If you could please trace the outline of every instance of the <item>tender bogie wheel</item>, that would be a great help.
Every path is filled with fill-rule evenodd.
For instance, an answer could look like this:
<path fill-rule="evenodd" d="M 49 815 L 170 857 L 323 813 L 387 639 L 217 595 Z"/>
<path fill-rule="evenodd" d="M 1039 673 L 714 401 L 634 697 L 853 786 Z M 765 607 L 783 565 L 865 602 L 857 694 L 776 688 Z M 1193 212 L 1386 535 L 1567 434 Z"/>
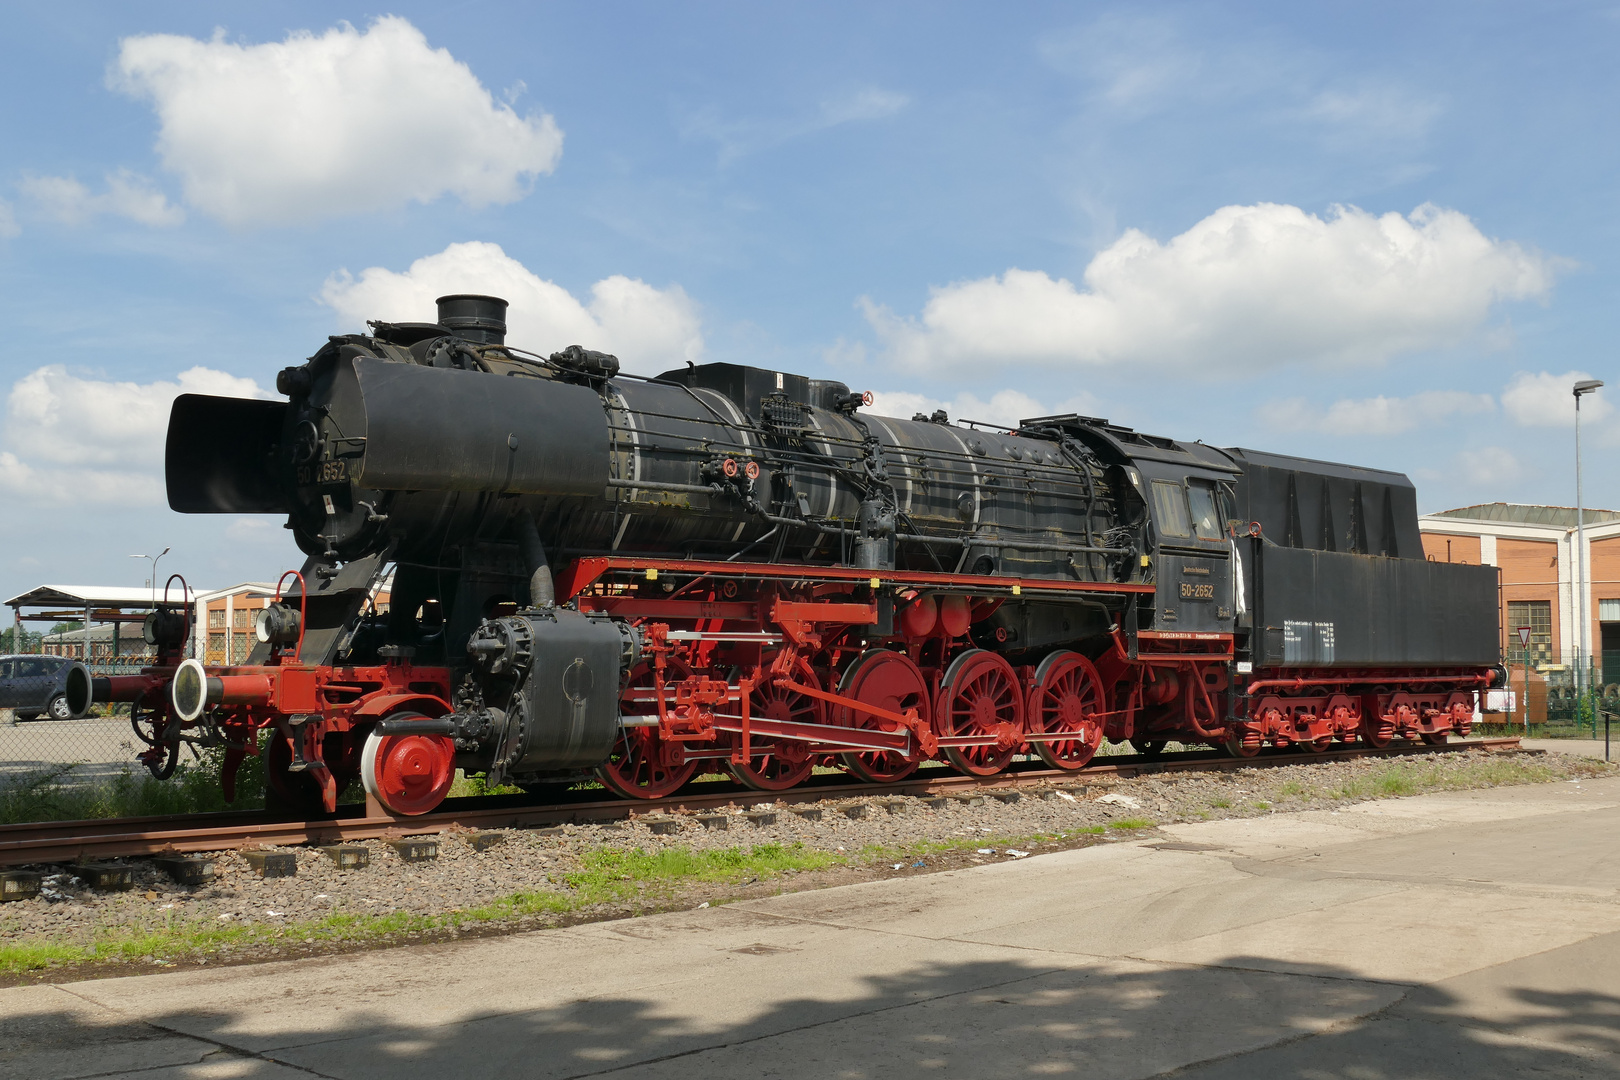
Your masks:
<path fill-rule="evenodd" d="M 969 775 L 988 776 L 1001 772 L 1013 760 L 1021 743 L 1024 724 L 1024 700 L 1015 671 L 1001 655 L 977 648 L 960 654 L 951 664 L 941 685 L 935 708 L 935 730 L 942 736 L 1000 736 L 997 742 L 985 745 L 945 748 L 945 757 L 957 770 Z"/>
<path fill-rule="evenodd" d="M 750 736 L 750 756 L 746 763 L 728 762 L 727 768 L 738 781 L 753 790 L 780 791 L 794 787 L 810 777 L 814 768 L 814 758 L 807 743 L 791 740 L 782 741 Z M 823 710 L 821 701 L 799 691 L 774 685 L 769 670 L 772 657 L 766 657 L 763 663 L 766 681 L 755 688 L 749 699 L 750 716 L 786 723 L 823 724 Z M 795 665 L 792 677 L 796 682 L 819 690 L 820 686 L 813 668 L 801 657 Z M 733 735 L 733 746 L 740 745 L 740 735 Z"/>
<path fill-rule="evenodd" d="M 1396 728 L 1393 720 L 1377 717 L 1368 716 L 1363 719 L 1361 730 L 1361 738 L 1370 746 L 1376 748 L 1387 747 L 1393 740 Z"/>
<path fill-rule="evenodd" d="M 63 721 L 73 719 L 72 709 L 68 702 L 66 695 L 60 693 L 53 696 L 47 704 L 47 715 L 53 720 Z"/>
<path fill-rule="evenodd" d="M 657 727 L 628 727 L 622 729 L 608 760 L 597 770 L 599 779 L 610 790 L 622 797 L 637 799 L 655 799 L 669 796 L 686 784 L 697 772 L 700 763 L 692 761 L 670 766 Z M 621 695 L 621 716 L 657 716 L 655 668 L 651 662 L 644 662 L 634 667 Z M 690 676 L 690 669 L 676 660 L 667 662 L 665 674 L 666 696 L 673 701 L 674 685 Z"/>
<path fill-rule="evenodd" d="M 1085 768 L 1104 741 L 1100 715 L 1106 712 L 1100 675 L 1086 657 L 1070 651 L 1060 651 L 1045 658 L 1038 667 L 1026 707 L 1027 728 L 1030 734 L 1072 733 L 1075 738 L 1056 741 L 1038 741 L 1030 744 L 1049 767 L 1073 771 Z"/>
<path fill-rule="evenodd" d="M 428 813 L 442 802 L 454 781 L 454 740 L 446 735 L 412 734 L 383 736 L 372 730 L 367 736 L 361 760 L 361 777 L 365 790 L 393 813 L 410 816 Z M 407 714 L 394 719 L 416 719 L 415 714 Z"/>
<path fill-rule="evenodd" d="M 908 709 L 915 709 L 924 724 L 931 721 L 927 680 L 918 667 L 907 655 L 887 650 L 870 650 L 858 658 L 846 671 L 840 682 L 840 695 L 890 712 L 902 714 Z M 871 783 L 893 783 L 913 773 L 919 764 L 917 758 L 890 751 L 851 751 L 838 756 L 844 768 L 859 779 Z M 835 722 L 841 726 L 871 730 L 898 731 L 901 726 L 897 722 L 861 713 L 840 705 L 835 711 Z"/>
<path fill-rule="evenodd" d="M 1421 741 L 1428 745 L 1443 745 L 1447 744 L 1449 732 L 1443 731 L 1421 733 Z"/>
<path fill-rule="evenodd" d="M 1240 758 L 1252 758 L 1258 755 L 1262 747 L 1262 742 L 1259 738 L 1245 739 L 1242 734 L 1233 734 L 1223 744 L 1225 750 L 1230 756 Z"/>

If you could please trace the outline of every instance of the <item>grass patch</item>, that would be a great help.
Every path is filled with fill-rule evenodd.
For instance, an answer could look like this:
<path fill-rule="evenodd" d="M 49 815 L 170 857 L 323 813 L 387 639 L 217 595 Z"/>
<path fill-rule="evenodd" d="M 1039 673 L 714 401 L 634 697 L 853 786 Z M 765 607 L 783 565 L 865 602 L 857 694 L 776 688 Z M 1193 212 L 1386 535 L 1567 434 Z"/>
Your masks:
<path fill-rule="evenodd" d="M 1150 828 L 1154 827 L 1155 823 L 1146 819 L 1130 818 L 1108 823 L 1109 828 L 1124 830 L 1130 830 Z"/>
<path fill-rule="evenodd" d="M 446 798 L 473 797 L 492 795 L 522 794 L 525 790 L 517 785 L 501 784 L 491 787 L 487 783 L 486 774 L 467 775 L 458 768 Z"/>
<path fill-rule="evenodd" d="M 1264 801 L 1256 801 L 1253 805 L 1260 810 L 1269 810 L 1271 807 L 1271 803 Z"/>
<path fill-rule="evenodd" d="M 1223 809 L 1227 809 L 1231 808 L 1232 804 L 1229 800 L 1223 797 L 1218 797 L 1210 800 L 1210 805 L 1215 808 Z"/>
<path fill-rule="evenodd" d="M 581 856 L 582 869 L 565 875 L 565 881 L 575 891 L 580 903 L 597 903 L 628 899 L 648 890 L 666 893 L 671 886 L 684 882 L 733 883 L 778 875 L 787 870 L 801 871 L 816 870 L 848 862 L 845 856 L 805 848 L 802 844 L 766 844 L 749 849 L 735 848 L 705 851 L 675 848 L 649 853 L 639 848 L 631 850 L 600 848 Z"/>
<path fill-rule="evenodd" d="M 1610 768 L 1599 762 L 1569 761 L 1549 762 L 1533 757 L 1498 757 L 1470 755 L 1465 761 L 1447 761 L 1444 768 L 1440 763 L 1420 760 L 1396 760 L 1348 779 L 1330 790 L 1330 796 L 1337 799 L 1361 799 L 1412 795 L 1428 791 L 1465 790 L 1501 786 L 1551 782 L 1569 778 L 1571 772 L 1595 776 L 1610 772 Z"/>
<path fill-rule="evenodd" d="M 226 804 L 218 780 L 225 747 L 205 749 L 197 760 L 183 760 L 170 780 L 160 781 L 150 776 L 141 766 L 129 766 L 111 779 L 97 783 L 76 778 L 77 763 L 52 766 L 0 787 L 0 824 L 217 812 L 232 809 L 261 809 L 264 804 L 265 781 L 262 756 L 247 756 L 237 773 L 237 799 Z"/>
<path fill-rule="evenodd" d="M 1306 791 L 1305 785 L 1301 782 L 1297 780 L 1287 780 L 1277 787 L 1277 795 L 1282 797 L 1303 795 Z"/>
<path fill-rule="evenodd" d="M 591 905 L 667 896 L 679 884 L 695 882 L 733 884 L 780 874 L 786 870 L 813 870 L 847 863 L 848 856 L 809 850 L 800 845 L 767 845 L 711 851 L 669 850 L 650 854 L 642 850 L 597 849 L 582 856 L 582 869 L 564 876 L 567 890 L 540 890 L 515 893 L 475 907 L 436 914 L 336 912 L 317 920 L 271 923 L 172 924 L 161 929 L 102 928 L 88 944 L 0 944 L 0 973 L 15 974 L 68 964 L 89 962 L 192 961 L 211 958 L 223 951 L 277 944 L 338 941 L 355 944 L 513 920 L 527 916 L 566 914 Z"/>

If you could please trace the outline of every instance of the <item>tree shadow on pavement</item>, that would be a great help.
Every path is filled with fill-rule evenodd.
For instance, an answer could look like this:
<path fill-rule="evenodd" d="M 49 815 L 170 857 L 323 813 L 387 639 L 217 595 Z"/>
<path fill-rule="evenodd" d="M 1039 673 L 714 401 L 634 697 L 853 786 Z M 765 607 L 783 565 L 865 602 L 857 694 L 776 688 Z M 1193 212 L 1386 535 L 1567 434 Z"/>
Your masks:
<path fill-rule="evenodd" d="M 620 996 L 568 1001 L 546 984 L 495 983 L 499 1000 L 458 1000 L 425 977 L 393 989 L 388 1015 L 330 990 L 300 1000 L 294 988 L 266 998 L 262 1009 L 209 1007 L 208 983 L 232 978 L 222 970 L 197 983 L 197 1007 L 127 1018 L 72 1005 L 74 990 L 27 989 L 28 999 L 0 997 L 0 1077 L 17 1080 L 135 1074 L 154 1078 L 322 1075 L 343 1080 L 472 1077 L 710 1080 L 761 1077 L 907 1080 L 924 1077 L 1150 1077 L 1176 1070 L 1178 1076 L 1368 1080 L 1497 1076 L 1580 1077 L 1620 1075 L 1620 997 L 1499 987 L 1491 1017 L 1470 1016 L 1463 1000 L 1436 986 L 1416 989 L 1360 980 L 1351 972 L 1324 966 L 1302 974 L 1258 970 L 1265 960 L 1233 956 L 1210 968 L 1032 955 L 1028 960 L 921 965 L 894 975 L 851 982 L 858 991 L 838 998 L 794 997 L 788 984 L 805 961 L 762 946 L 716 956 L 713 969 Z M 355 985 L 356 1001 L 388 990 Z M 79 984 L 86 999 L 96 999 L 95 984 Z M 278 988 L 297 970 L 282 967 Z"/>

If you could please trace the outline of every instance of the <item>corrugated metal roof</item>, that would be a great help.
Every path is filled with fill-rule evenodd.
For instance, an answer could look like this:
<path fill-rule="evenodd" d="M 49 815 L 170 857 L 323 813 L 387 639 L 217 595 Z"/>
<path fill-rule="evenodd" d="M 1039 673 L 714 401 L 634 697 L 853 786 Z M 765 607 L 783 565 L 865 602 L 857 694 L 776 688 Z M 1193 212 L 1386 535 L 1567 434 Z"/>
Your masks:
<path fill-rule="evenodd" d="M 1476 521 L 1492 521 L 1537 526 L 1571 529 L 1577 527 L 1577 510 L 1572 507 L 1517 504 L 1498 502 L 1440 511 L 1427 516 Z M 1584 522 L 1589 525 L 1620 521 L 1620 511 L 1590 508 L 1585 508 L 1583 512 Z"/>

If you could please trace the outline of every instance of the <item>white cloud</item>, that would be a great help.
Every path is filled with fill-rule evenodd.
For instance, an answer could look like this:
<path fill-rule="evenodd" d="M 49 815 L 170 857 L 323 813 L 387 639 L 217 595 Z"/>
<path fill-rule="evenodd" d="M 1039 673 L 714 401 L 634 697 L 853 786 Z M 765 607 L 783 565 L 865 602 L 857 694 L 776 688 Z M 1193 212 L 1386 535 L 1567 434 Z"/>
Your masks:
<path fill-rule="evenodd" d="M 14 384 L 7 397 L 4 427 L 0 434 L 0 491 L 35 502 L 163 506 L 162 458 L 171 402 L 182 392 L 242 397 L 268 397 L 252 380 L 197 366 L 183 372 L 174 379 L 143 383 L 107 381 L 73 375 L 62 365 L 51 365 L 34 370 Z"/>
<path fill-rule="evenodd" d="M 793 117 L 765 119 L 724 120 L 712 109 L 701 110 L 688 117 L 683 124 L 683 135 L 715 141 L 720 147 L 720 163 L 724 165 L 761 150 L 785 144 L 806 136 L 848 124 L 878 121 L 900 113 L 910 105 L 910 96 L 872 85 L 824 98 L 813 108 Z"/>
<path fill-rule="evenodd" d="M 1496 401 L 1492 395 L 1455 391 L 1426 391 L 1406 397 L 1379 396 L 1361 399 L 1340 399 L 1324 409 L 1300 398 L 1269 403 L 1260 410 L 1267 425 L 1284 431 L 1316 431 L 1325 436 L 1347 436 L 1392 435 L 1434 426 L 1456 415 L 1479 417 L 1483 414 L 1495 415 Z"/>
<path fill-rule="evenodd" d="M 866 87 L 848 94 L 827 99 L 821 103 L 819 116 L 813 127 L 819 129 L 849 123 L 883 119 L 903 111 L 911 103 L 908 95 L 875 87 Z"/>
<path fill-rule="evenodd" d="M 1573 427 L 1575 422 L 1574 383 L 1592 378 L 1587 372 L 1572 371 L 1559 375 L 1548 373 L 1519 373 L 1501 394 L 1503 409 L 1520 425 L 1538 427 Z M 1597 423 L 1610 416 L 1612 409 L 1601 391 L 1585 396 L 1581 404 L 1582 420 Z"/>
<path fill-rule="evenodd" d="M 986 401 L 970 393 L 963 393 L 948 401 L 911 392 L 891 391 L 874 391 L 871 411 L 879 415 L 908 419 L 918 412 L 929 415 L 942 407 L 952 421 L 972 420 L 1015 428 L 1023 419 L 1068 413 L 1096 415 L 1097 401 L 1088 395 L 1081 395 L 1055 405 L 1040 402 L 1020 391 L 1005 389 L 996 392 Z"/>
<path fill-rule="evenodd" d="M 1453 479 L 1459 479 L 1475 489 L 1500 492 L 1505 487 L 1525 477 L 1529 472 L 1514 453 L 1502 447 L 1488 446 L 1459 452 L 1455 457 Z"/>
<path fill-rule="evenodd" d="M 148 179 L 123 168 L 105 176 L 105 190 L 97 195 L 73 176 L 24 176 L 18 188 L 45 216 L 68 225 L 81 225 L 102 214 L 125 217 L 148 226 L 176 226 L 184 221 L 184 210 L 169 203 L 165 195 L 154 187 Z"/>
<path fill-rule="evenodd" d="M 20 233 L 16 221 L 13 206 L 7 201 L 0 198 L 0 238 L 7 238 L 14 237 Z"/>
<path fill-rule="evenodd" d="M 1321 128 L 1325 137 L 1348 148 L 1373 143 L 1417 142 L 1425 137 L 1445 110 L 1438 100 L 1421 97 L 1397 82 L 1370 80 L 1357 85 L 1327 88 L 1315 95 L 1301 110 L 1302 118 Z"/>
<path fill-rule="evenodd" d="M 540 278 L 492 242 L 453 243 L 442 252 L 418 259 L 403 274 L 380 267 L 367 268 L 357 278 L 342 270 L 327 280 L 320 297 L 356 328 L 367 318 L 394 321 L 431 321 L 436 317 L 435 298 L 451 293 L 486 293 L 509 301 L 507 339 L 512 345 L 545 355 L 573 344 L 618 354 L 628 370 L 651 374 L 664 368 L 700 359 L 704 348 L 697 308 L 677 284 L 662 290 L 619 274 L 596 282 L 587 305 L 555 283 Z"/>
<path fill-rule="evenodd" d="M 1454 344 L 1478 329 L 1498 301 L 1545 297 L 1553 285 L 1555 261 L 1485 236 L 1461 213 L 1424 204 L 1407 217 L 1393 212 L 1378 217 L 1353 207 L 1336 207 L 1324 219 L 1289 205 L 1224 206 L 1165 244 L 1133 228 L 1093 259 L 1084 274 L 1082 287 L 1039 271 L 1009 269 L 1004 275 L 937 287 L 918 318 L 903 318 L 863 298 L 867 317 L 894 359 L 909 368 L 960 371 L 990 362 L 1098 367 L 1146 366 L 1211 377 L 1260 371 L 1293 362 L 1362 366 L 1380 363 L 1396 353 Z"/>
<path fill-rule="evenodd" d="M 318 35 L 298 30 L 281 42 L 247 45 L 228 42 L 220 30 L 208 41 L 175 35 L 147 35 L 125 38 L 109 78 L 118 89 L 152 101 L 161 126 L 156 146 L 165 168 L 181 178 L 187 203 L 233 226 L 296 223 L 429 201 L 450 192 L 473 206 L 521 199 L 534 175 L 552 172 L 561 154 L 562 136 L 551 115 L 518 116 L 508 105 L 498 103 L 465 64 L 430 44 L 406 18 L 384 15 L 362 32 L 345 23 Z"/>

